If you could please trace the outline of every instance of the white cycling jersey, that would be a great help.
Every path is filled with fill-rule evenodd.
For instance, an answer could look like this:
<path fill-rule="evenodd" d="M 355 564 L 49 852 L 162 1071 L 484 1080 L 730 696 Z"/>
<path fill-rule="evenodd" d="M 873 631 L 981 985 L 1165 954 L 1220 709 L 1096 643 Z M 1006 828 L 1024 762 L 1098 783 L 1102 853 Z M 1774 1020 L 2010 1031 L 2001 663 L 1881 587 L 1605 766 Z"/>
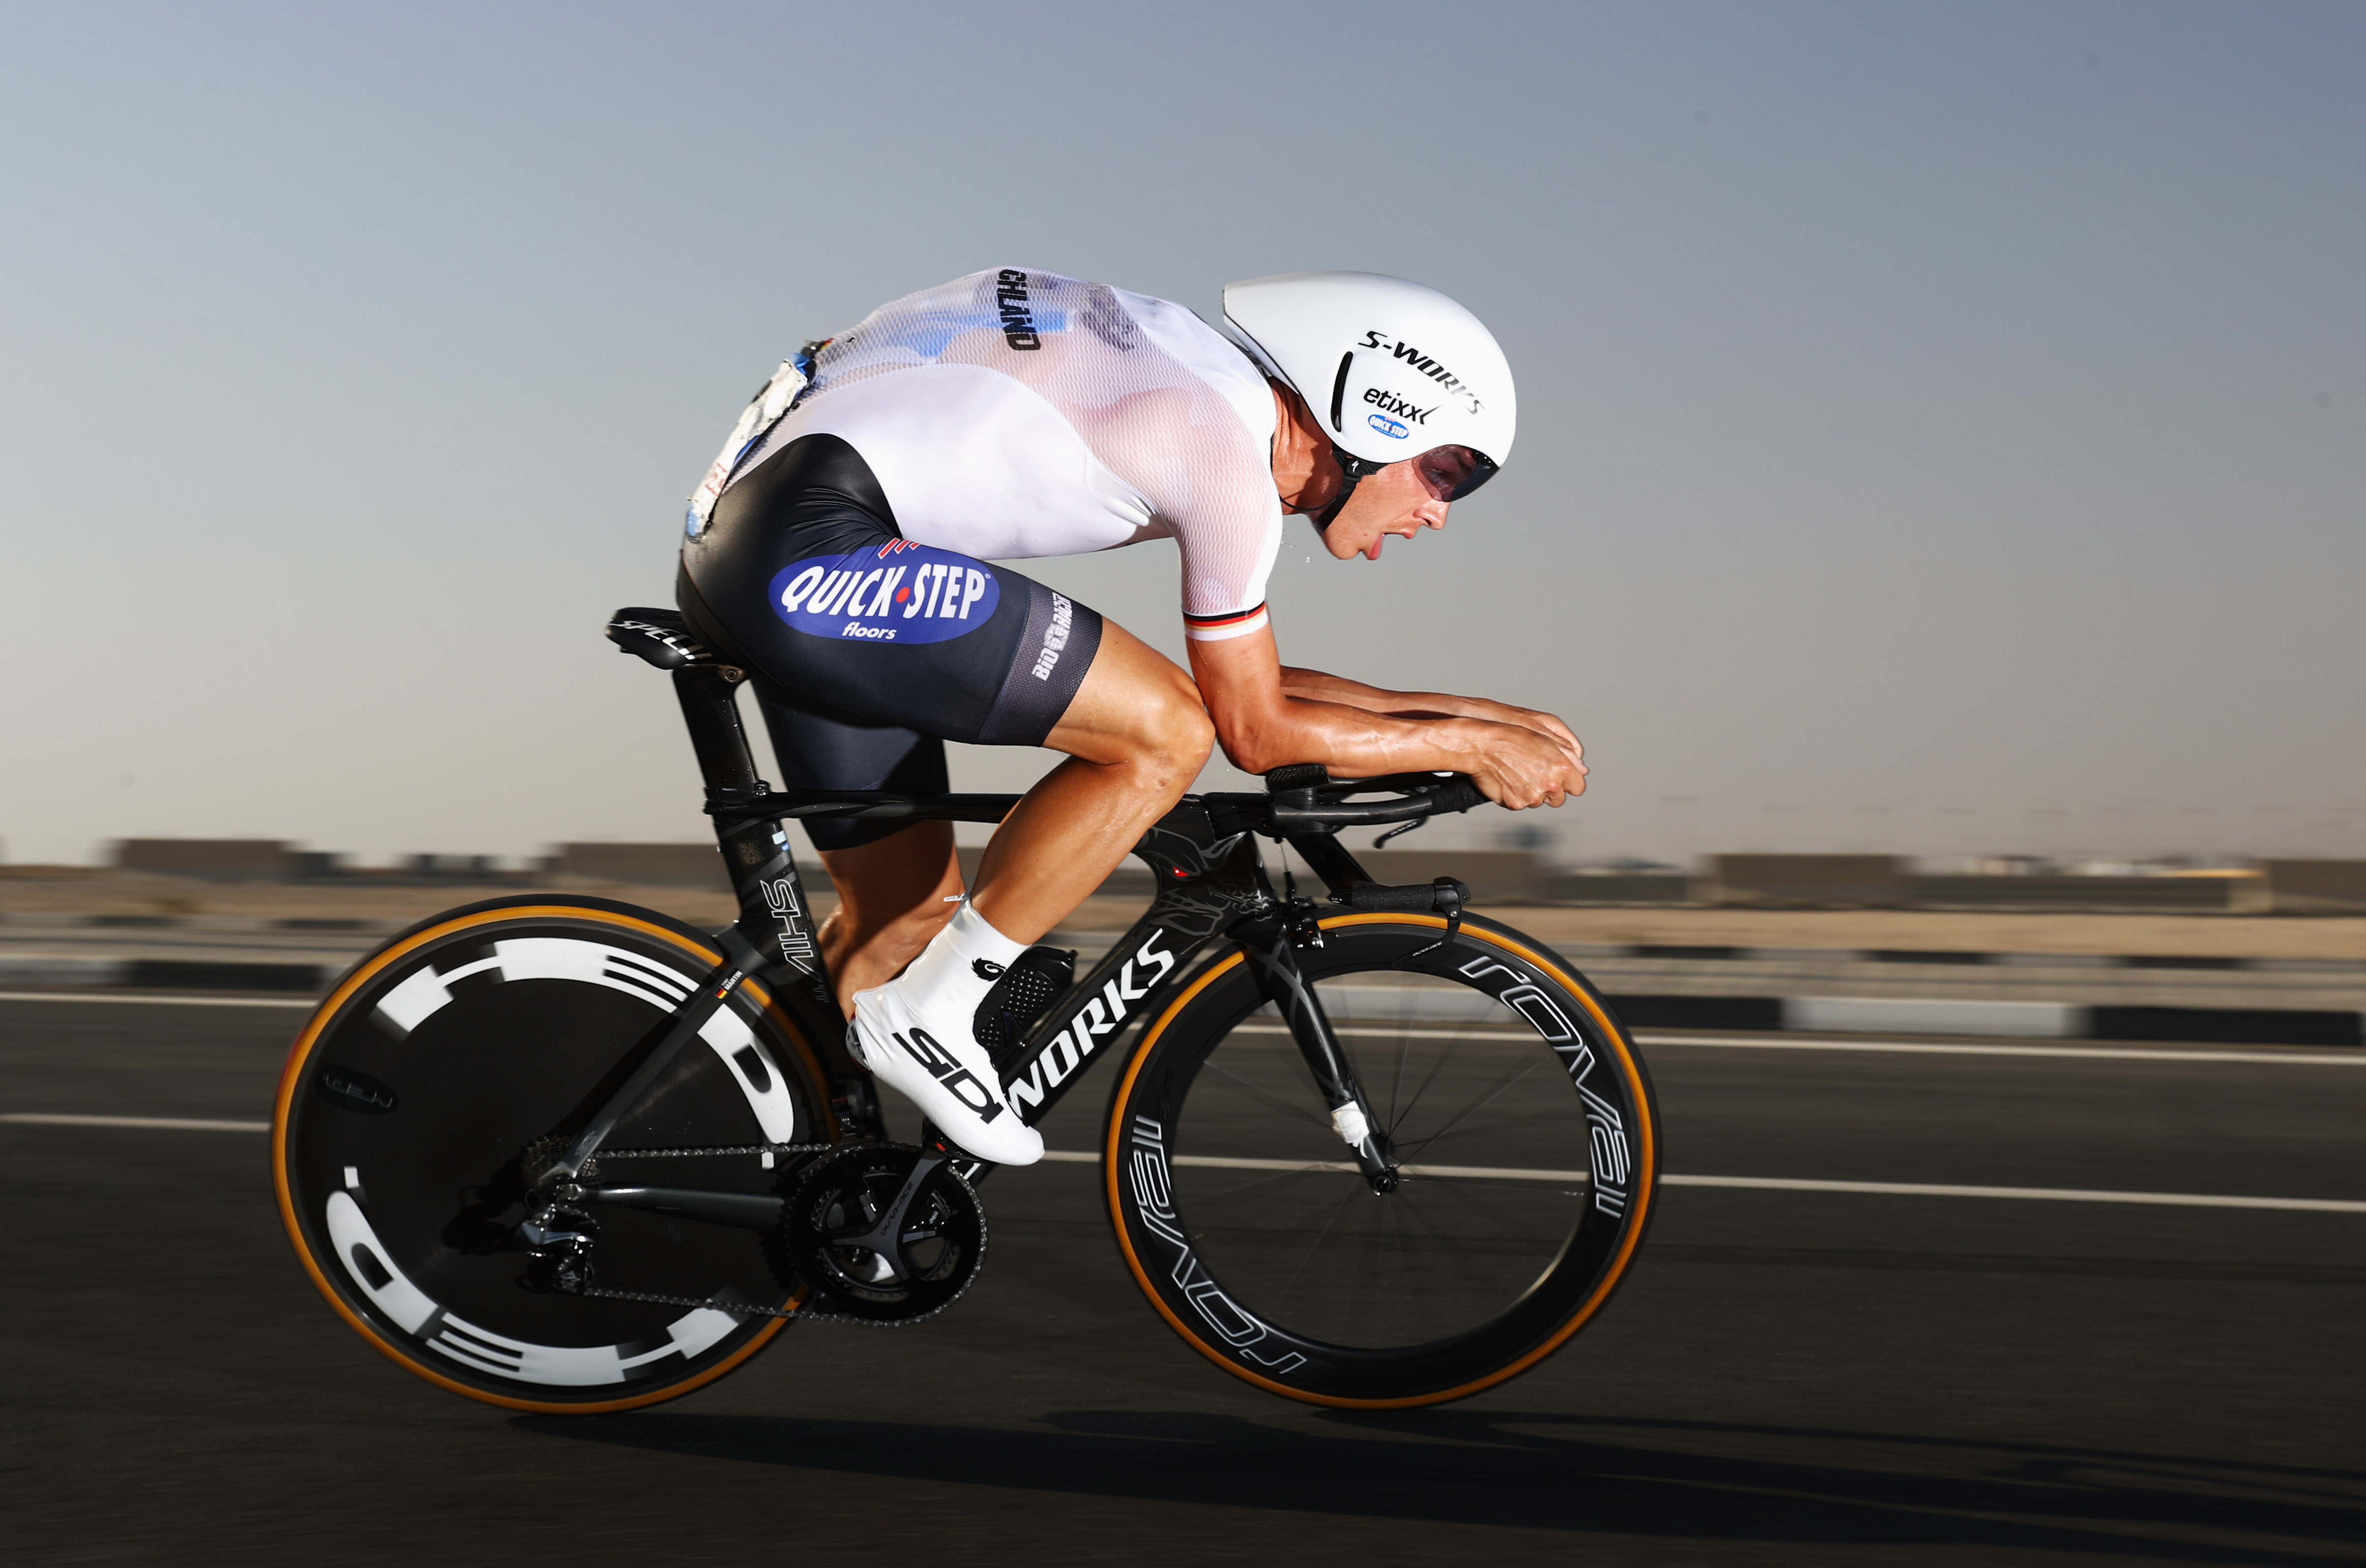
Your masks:
<path fill-rule="evenodd" d="M 730 447 L 709 481 L 735 483 L 798 437 L 825 432 L 847 441 L 873 469 L 906 539 L 980 558 L 1016 559 L 1087 553 L 1166 537 L 1177 542 L 1187 634 L 1200 641 L 1243 635 L 1265 626 L 1265 591 L 1283 520 L 1269 465 L 1277 414 L 1267 381 L 1242 352 L 1182 306 L 1031 269 L 999 269 L 973 274 L 884 305 L 817 353 L 810 383 L 792 409 L 741 455 Z"/>

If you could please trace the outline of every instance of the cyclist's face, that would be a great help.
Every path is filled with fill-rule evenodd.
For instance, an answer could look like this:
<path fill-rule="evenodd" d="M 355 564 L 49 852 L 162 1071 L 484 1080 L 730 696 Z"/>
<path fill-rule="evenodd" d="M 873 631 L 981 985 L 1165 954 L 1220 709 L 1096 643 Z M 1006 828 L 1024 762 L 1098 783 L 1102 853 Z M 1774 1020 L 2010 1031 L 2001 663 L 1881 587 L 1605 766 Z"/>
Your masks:
<path fill-rule="evenodd" d="M 1361 481 L 1323 537 L 1327 549 L 1339 559 L 1358 555 L 1379 560 L 1385 537 L 1393 534 L 1410 539 L 1424 528 L 1444 528 L 1452 495 L 1476 467 L 1475 458 L 1464 448 L 1448 445 L 1387 466 Z"/>

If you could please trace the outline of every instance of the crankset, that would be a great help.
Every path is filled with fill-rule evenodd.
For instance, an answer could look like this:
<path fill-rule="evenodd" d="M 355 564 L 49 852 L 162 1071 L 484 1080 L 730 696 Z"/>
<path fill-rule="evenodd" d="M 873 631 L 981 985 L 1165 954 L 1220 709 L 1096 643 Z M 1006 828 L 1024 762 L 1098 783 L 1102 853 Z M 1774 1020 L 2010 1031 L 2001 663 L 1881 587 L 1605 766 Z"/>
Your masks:
<path fill-rule="evenodd" d="M 819 1159 L 803 1174 L 785 1203 L 781 1236 L 791 1264 L 817 1294 L 805 1314 L 896 1327 L 930 1317 L 953 1303 L 975 1281 L 982 1265 L 987 1236 L 984 1211 L 972 1187 L 945 1158 L 917 1147 L 890 1144 L 843 1148 Z"/>

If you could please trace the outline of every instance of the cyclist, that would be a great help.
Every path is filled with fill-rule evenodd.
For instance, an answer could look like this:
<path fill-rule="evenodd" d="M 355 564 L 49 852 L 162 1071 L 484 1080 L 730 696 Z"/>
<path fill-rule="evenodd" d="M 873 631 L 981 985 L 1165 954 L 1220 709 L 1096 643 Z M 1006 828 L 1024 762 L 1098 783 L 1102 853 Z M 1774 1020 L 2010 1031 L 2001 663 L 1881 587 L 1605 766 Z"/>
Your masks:
<path fill-rule="evenodd" d="M 1500 347 L 1475 317 L 1434 289 L 1375 274 L 1287 274 L 1227 287 L 1222 331 L 1166 301 L 1034 270 L 1003 267 L 905 297 L 796 357 L 757 397 L 692 501 L 677 596 L 698 632 L 748 670 L 791 786 L 931 794 L 948 789 L 943 742 L 1044 746 L 1067 755 L 998 826 L 965 898 L 950 824 L 808 823 L 841 902 L 820 935 L 857 1056 L 972 1155 L 1010 1165 L 1040 1159 L 1042 1141 L 1008 1105 L 971 1021 L 995 978 L 1092 892 L 1190 784 L 1216 743 L 1245 771 L 1318 762 L 1346 777 L 1414 770 L 1460 770 L 1506 808 L 1556 805 L 1585 788 L 1582 746 L 1558 717 L 1482 699 L 1391 691 L 1281 664 L 1263 599 L 1286 511 L 1310 515 L 1333 557 L 1379 560 L 1385 539 L 1444 527 L 1450 505 L 1497 472 L 1515 434 L 1514 385 Z M 1172 537 L 1179 555 L 1189 674 L 1111 622 L 996 561 L 1093 551 Z"/>

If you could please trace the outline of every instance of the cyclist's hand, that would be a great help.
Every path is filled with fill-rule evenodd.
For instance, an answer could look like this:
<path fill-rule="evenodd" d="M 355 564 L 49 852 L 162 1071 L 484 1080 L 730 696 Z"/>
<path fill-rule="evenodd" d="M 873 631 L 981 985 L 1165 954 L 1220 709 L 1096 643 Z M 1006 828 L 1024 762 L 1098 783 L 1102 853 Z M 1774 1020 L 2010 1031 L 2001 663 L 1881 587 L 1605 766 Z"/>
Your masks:
<path fill-rule="evenodd" d="M 1569 736 L 1566 745 L 1540 731 L 1519 724 L 1491 724 L 1482 751 L 1466 767 L 1482 792 L 1507 809 L 1521 810 L 1539 805 L 1556 806 L 1584 792 L 1587 773 L 1576 738 Z"/>
<path fill-rule="evenodd" d="M 1481 699 L 1461 699 L 1462 711 L 1468 716 L 1530 730 L 1556 743 L 1582 775 L 1583 771 L 1583 746 L 1564 722 L 1554 714 Z"/>
<path fill-rule="evenodd" d="M 1515 723 L 1542 734 L 1556 744 L 1576 767 L 1581 778 L 1579 789 L 1572 793 L 1582 793 L 1584 767 L 1583 745 L 1567 725 L 1558 716 L 1539 711 L 1511 708 L 1506 711 L 1512 715 L 1506 722 Z"/>

